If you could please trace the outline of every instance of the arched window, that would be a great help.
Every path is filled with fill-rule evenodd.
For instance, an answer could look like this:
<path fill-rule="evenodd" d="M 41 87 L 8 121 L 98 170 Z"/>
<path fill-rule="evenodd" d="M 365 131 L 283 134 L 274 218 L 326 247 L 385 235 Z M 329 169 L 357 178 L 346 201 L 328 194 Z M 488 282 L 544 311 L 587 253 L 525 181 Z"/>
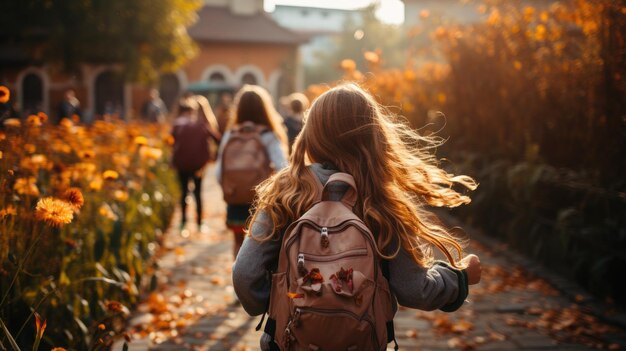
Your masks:
<path fill-rule="evenodd" d="M 244 74 L 241 79 L 241 84 L 259 84 L 255 75 L 249 72 L 248 72 Z"/>
<path fill-rule="evenodd" d="M 43 110 L 43 97 L 44 93 L 43 88 L 43 81 L 39 75 L 34 73 L 30 73 L 23 77 L 22 84 L 22 89 L 21 93 L 22 97 L 22 113 L 25 115 L 36 113 Z"/>
<path fill-rule="evenodd" d="M 226 80 L 225 75 L 220 72 L 213 72 L 209 77 L 209 81 L 221 82 L 225 82 Z"/>
<path fill-rule="evenodd" d="M 169 73 L 161 76 L 159 90 L 160 96 L 163 101 L 167 107 L 168 111 L 172 111 L 172 107 L 173 108 L 180 93 L 181 85 L 178 77 L 175 74 Z"/>
<path fill-rule="evenodd" d="M 95 100 L 96 114 L 101 115 L 116 115 L 122 118 L 124 118 L 123 114 L 125 110 L 124 97 L 124 81 L 120 75 L 110 70 L 100 73 L 97 77 L 95 83 Z"/>

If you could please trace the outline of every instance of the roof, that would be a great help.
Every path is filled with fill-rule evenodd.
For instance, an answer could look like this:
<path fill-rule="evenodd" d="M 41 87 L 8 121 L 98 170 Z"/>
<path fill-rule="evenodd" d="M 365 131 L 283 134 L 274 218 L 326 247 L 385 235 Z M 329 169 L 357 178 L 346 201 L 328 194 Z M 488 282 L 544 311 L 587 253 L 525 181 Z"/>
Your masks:
<path fill-rule="evenodd" d="M 198 21 L 193 25 L 187 29 L 189 34 L 195 40 L 202 41 L 265 43 L 296 45 L 305 42 L 308 38 L 283 27 L 274 21 L 270 16 L 263 12 L 252 15 L 237 15 L 232 13 L 228 7 L 205 6 L 197 13 L 199 17 Z"/>

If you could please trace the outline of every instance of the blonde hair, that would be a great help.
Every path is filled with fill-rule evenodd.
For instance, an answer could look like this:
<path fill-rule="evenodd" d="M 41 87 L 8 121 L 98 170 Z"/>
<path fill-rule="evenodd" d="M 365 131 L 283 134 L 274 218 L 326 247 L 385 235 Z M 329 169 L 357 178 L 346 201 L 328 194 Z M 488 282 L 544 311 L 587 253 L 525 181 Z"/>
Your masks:
<path fill-rule="evenodd" d="M 421 136 L 404 122 L 390 114 L 373 99 L 371 95 L 355 84 L 346 84 L 331 89 L 316 99 L 311 106 L 302 131 L 295 141 L 289 167 L 285 168 L 257 187 L 256 209 L 265 211 L 274 225 L 270 234 L 258 240 L 263 241 L 275 237 L 294 220 L 300 217 L 316 201 L 318 189 L 316 177 L 307 168 L 307 159 L 319 163 L 330 163 L 340 171 L 352 174 L 358 189 L 358 199 L 355 212 L 373 232 L 377 239 L 379 254 L 389 260 L 398 254 L 399 248 L 390 255 L 381 254 L 394 241 L 398 241 L 410 253 L 418 264 L 429 266 L 433 260 L 432 246 L 442 251 L 452 265 L 457 265 L 451 251 L 456 250 L 458 259 L 462 257 L 462 243 L 437 222 L 425 206 L 452 207 L 471 202 L 469 197 L 461 194 L 452 188 L 456 183 L 473 190 L 477 186 L 473 179 L 467 176 L 455 176 L 438 167 L 436 158 L 426 150 L 438 142 L 435 138 Z M 256 210 L 252 222 L 259 215 Z"/>
<path fill-rule="evenodd" d="M 231 128 L 235 125 L 248 121 L 269 127 L 280 142 L 286 155 L 288 142 L 287 135 L 282 123 L 282 118 L 276 110 L 272 101 L 270 94 L 263 88 L 259 86 L 246 84 L 237 93 L 234 100 L 234 107 L 227 129 Z"/>
<path fill-rule="evenodd" d="M 201 95 L 197 95 L 193 97 L 197 103 L 198 107 L 198 118 L 204 118 L 207 122 L 211 129 L 215 131 L 219 131 L 219 127 L 217 119 L 210 105 L 209 100 L 205 97 Z"/>

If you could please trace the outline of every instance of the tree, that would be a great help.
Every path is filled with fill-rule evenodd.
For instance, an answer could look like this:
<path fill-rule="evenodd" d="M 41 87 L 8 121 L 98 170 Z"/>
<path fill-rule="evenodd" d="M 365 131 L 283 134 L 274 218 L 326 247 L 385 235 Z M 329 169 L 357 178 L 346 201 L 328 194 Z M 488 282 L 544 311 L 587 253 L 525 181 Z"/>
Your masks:
<path fill-rule="evenodd" d="M 345 23 L 343 31 L 333 40 L 334 44 L 333 50 L 315 53 L 317 59 L 315 63 L 305 68 L 305 83 L 308 85 L 336 80 L 342 77 L 343 72 L 340 67 L 340 62 L 345 59 L 350 59 L 354 61 L 358 70 L 365 72 L 368 66 L 364 58 L 364 53 L 369 51 L 382 53 L 386 61 L 381 63 L 384 68 L 395 67 L 403 67 L 405 60 L 404 42 L 400 26 L 382 23 L 375 15 L 377 5 L 372 5 L 360 10 L 361 22 L 357 23 L 349 16 Z"/>
<path fill-rule="evenodd" d="M 0 46 L 18 48 L 27 52 L 29 57 L 35 61 L 51 63 L 68 72 L 78 72 L 81 63 L 122 63 L 128 80 L 152 81 L 158 76 L 158 72 L 176 70 L 195 54 L 196 48 L 185 28 L 195 22 L 197 9 L 203 4 L 200 0 L 70 0 L 63 1 L 41 0 L 22 0 L 7 2 L 0 13 Z"/>

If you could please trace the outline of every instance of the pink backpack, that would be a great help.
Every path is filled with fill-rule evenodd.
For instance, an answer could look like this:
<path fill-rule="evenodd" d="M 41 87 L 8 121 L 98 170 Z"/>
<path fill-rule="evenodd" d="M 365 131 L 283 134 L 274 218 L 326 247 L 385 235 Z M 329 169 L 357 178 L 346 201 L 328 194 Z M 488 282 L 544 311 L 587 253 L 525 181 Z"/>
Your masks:
<path fill-rule="evenodd" d="M 321 190 L 322 198 L 287 229 L 283 238 L 277 273 L 273 274 L 269 310 L 269 319 L 264 331 L 273 336 L 281 350 L 386 350 L 387 342 L 394 340 L 392 319 L 394 313 L 388 281 L 383 274 L 381 263 L 377 253 L 375 238 L 362 220 L 351 211 L 357 199 L 357 192 L 353 177 L 345 173 L 334 173 Z M 337 182 L 348 184 L 349 188 L 340 201 L 329 200 L 329 186 Z"/>
<path fill-rule="evenodd" d="M 270 130 L 265 126 L 257 125 L 251 122 L 245 122 L 236 126 L 232 129 L 230 137 L 223 149 L 222 156 L 222 168 L 221 185 L 224 197 L 224 201 L 228 204 L 247 204 L 252 203 L 255 195 L 255 187 L 270 176 L 274 170 L 268 153 L 262 141 L 261 136 L 263 133 Z"/>

